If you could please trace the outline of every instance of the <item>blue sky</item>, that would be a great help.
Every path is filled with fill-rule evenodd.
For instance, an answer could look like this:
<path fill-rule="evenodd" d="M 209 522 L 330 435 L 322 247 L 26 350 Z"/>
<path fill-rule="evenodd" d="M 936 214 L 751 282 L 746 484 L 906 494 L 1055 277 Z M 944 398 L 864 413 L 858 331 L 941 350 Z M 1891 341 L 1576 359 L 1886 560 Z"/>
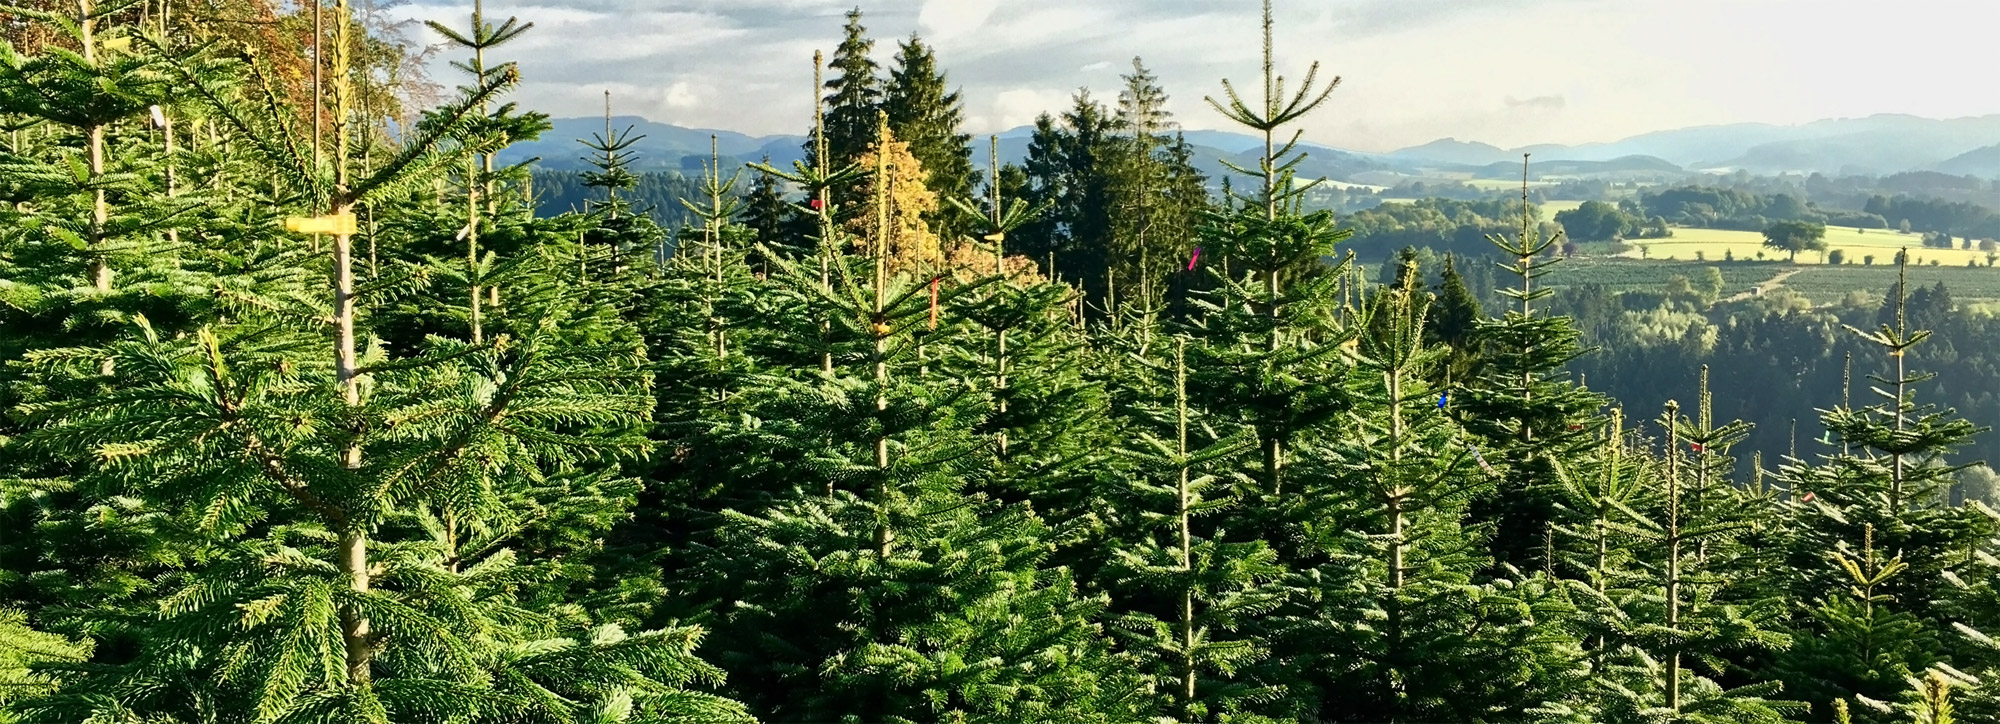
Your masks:
<path fill-rule="evenodd" d="M 1303 125 L 1310 140 L 1378 152 L 1448 136 L 1505 146 L 1606 141 L 1658 129 L 1746 121 L 1784 124 L 1885 113 L 1951 117 L 2000 113 L 2000 84 L 1989 79 L 2000 60 L 1988 37 L 2000 20 L 2000 2 L 1987 0 L 1489 0 L 1277 0 L 1279 71 L 1297 78 L 1313 60 L 1344 80 L 1329 108 Z M 614 93 L 618 112 L 677 124 L 762 134 L 803 132 L 810 120 L 811 53 L 838 44 L 843 14 L 856 0 L 487 0 L 488 16 L 519 16 L 537 27 L 498 55 L 521 63 L 525 81 L 515 99 L 558 116 L 596 114 L 606 89 Z M 879 62 L 889 64 L 896 41 L 916 32 L 937 48 L 941 63 L 966 96 L 969 131 L 984 134 L 1030 123 L 1039 112 L 1064 108 L 1079 87 L 1111 101 L 1134 56 L 1143 57 L 1173 98 L 1170 108 L 1188 129 L 1226 126 L 1201 99 L 1219 94 L 1221 78 L 1254 86 L 1258 52 L 1258 0 L 880 0 L 861 4 Z M 472 0 L 415 0 L 395 12 L 463 27 Z"/>

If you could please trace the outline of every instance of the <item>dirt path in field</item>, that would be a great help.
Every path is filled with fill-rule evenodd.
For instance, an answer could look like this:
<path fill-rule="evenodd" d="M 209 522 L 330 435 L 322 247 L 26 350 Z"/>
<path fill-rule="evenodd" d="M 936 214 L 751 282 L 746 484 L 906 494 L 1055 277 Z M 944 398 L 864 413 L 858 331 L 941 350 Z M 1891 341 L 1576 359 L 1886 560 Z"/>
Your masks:
<path fill-rule="evenodd" d="M 1731 303 L 1745 300 L 1768 293 L 1782 286 L 1787 279 L 1803 270 L 1803 267 L 1794 267 L 1781 272 L 1772 278 L 1753 287 L 1747 291 L 1739 293 L 1724 299 L 1719 303 Z"/>

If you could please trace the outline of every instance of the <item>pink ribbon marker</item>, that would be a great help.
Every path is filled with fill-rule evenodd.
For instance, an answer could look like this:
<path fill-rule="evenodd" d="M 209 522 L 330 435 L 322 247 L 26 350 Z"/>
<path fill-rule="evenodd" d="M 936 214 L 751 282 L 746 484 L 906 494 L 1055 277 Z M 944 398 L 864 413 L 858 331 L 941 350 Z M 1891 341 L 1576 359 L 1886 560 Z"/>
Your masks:
<path fill-rule="evenodd" d="M 1195 267 L 1202 249 L 1197 247 L 1187 267 L 1187 271 L 1192 271 Z"/>

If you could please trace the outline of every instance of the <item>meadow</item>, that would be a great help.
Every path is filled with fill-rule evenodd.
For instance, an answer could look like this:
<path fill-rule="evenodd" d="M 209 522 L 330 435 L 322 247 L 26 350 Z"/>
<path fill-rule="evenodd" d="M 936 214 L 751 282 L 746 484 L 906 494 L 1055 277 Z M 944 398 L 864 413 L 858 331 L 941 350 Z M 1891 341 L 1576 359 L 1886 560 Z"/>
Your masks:
<path fill-rule="evenodd" d="M 1694 280 L 1702 278 L 1707 267 L 1717 268 L 1723 275 L 1723 295 L 1727 296 L 1745 292 L 1773 278 L 1791 266 L 1780 262 L 1746 262 L 1728 263 L 1631 259 L 1618 257 L 1572 257 L 1552 267 L 1549 272 L 1538 280 L 1539 284 L 1553 288 L 1559 288 L 1595 284 L 1614 292 L 1663 290 L 1673 276 L 1679 276 Z"/>
<path fill-rule="evenodd" d="M 1935 261 L 1940 266 L 1965 267 L 1969 261 L 1985 267 L 1988 263 L 1988 253 L 1977 250 L 1923 248 L 1921 235 L 1881 229 L 1862 230 L 1846 227 L 1829 227 L 1825 233 L 1829 251 L 1842 250 L 1845 265 L 1866 266 L 1871 255 L 1875 266 L 1891 266 L 1898 249 L 1909 248 L 1912 266 L 1929 266 Z M 1720 261 L 1732 257 L 1736 260 L 1756 260 L 1761 252 L 1769 260 L 1786 260 L 1789 254 L 1763 246 L 1764 238 L 1760 232 L 1675 227 L 1672 238 L 1627 241 L 1634 248 L 1622 254 L 1631 258 Z M 1821 264 L 1826 262 L 1821 252 L 1801 252 L 1795 261 L 1800 264 Z"/>

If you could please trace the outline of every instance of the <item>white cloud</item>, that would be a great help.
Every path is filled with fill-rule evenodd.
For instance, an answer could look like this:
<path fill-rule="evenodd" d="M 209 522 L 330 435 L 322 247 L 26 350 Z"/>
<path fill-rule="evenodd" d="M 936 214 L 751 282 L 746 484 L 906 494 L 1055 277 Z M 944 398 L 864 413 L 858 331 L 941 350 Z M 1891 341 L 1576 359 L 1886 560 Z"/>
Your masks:
<path fill-rule="evenodd" d="M 999 0 L 925 0 L 918 19 L 924 33 L 931 42 L 948 43 L 979 29 L 993 13 Z"/>
<path fill-rule="evenodd" d="M 1315 142 L 1367 150 L 1386 150 L 1448 136 L 1503 145 L 1610 140 L 1661 128 L 1742 121 L 1797 123 L 1819 118 L 1897 112 L 1942 117 L 2000 113 L 2000 87 L 1965 82 L 1959 70 L 1986 66 L 1990 9 L 1960 0 L 1901 0 L 1887 12 L 1864 0 L 1610 0 L 1344 0 L 1334 3 L 1280 0 L 1277 62 L 1292 84 L 1317 59 L 1324 75 L 1345 77 L 1330 106 L 1305 124 Z M 802 133 L 810 117 L 810 54 L 838 45 L 847 0 L 487 0 L 488 16 L 517 15 L 537 28 L 495 55 L 520 62 L 527 80 L 516 99 L 559 116 L 598 113 L 603 88 L 615 91 L 621 108 L 660 116 L 655 120 L 760 133 Z M 1080 85 L 1109 102 L 1133 56 L 1143 56 L 1172 97 L 1168 108 L 1189 129 L 1224 126 L 1201 98 L 1219 94 L 1222 77 L 1253 89 L 1260 60 L 1256 3 L 1199 0 L 871 0 L 865 18 L 880 63 L 890 64 L 896 41 L 918 31 L 936 46 L 941 64 L 966 97 L 969 130 L 980 134 L 1026 124 L 1043 111 L 1060 112 Z M 471 9 L 465 0 L 421 0 L 400 12 L 463 27 Z"/>
<path fill-rule="evenodd" d="M 667 89 L 664 99 L 665 106 L 674 109 L 687 109 L 697 107 L 702 100 L 692 90 L 689 83 L 684 81 L 675 83 Z"/>

